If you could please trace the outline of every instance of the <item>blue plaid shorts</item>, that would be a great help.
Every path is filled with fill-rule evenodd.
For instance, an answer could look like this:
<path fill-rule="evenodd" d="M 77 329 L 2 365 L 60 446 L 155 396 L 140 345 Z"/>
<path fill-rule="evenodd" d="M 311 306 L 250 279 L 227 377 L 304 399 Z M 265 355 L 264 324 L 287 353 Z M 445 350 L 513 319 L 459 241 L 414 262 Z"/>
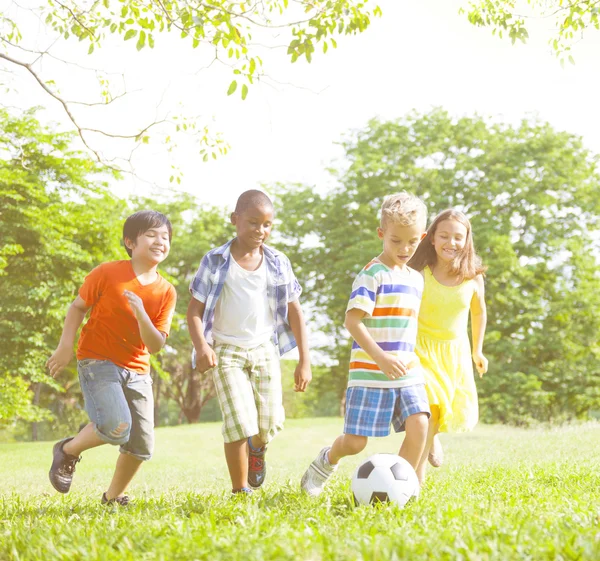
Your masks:
<path fill-rule="evenodd" d="M 410 416 L 419 413 L 425 413 L 430 417 L 430 411 L 428 397 L 423 383 L 399 388 L 375 388 L 355 386 L 347 388 L 344 433 L 370 437 L 384 437 L 390 435 L 390 423 L 396 432 L 404 431 L 406 419 Z"/>

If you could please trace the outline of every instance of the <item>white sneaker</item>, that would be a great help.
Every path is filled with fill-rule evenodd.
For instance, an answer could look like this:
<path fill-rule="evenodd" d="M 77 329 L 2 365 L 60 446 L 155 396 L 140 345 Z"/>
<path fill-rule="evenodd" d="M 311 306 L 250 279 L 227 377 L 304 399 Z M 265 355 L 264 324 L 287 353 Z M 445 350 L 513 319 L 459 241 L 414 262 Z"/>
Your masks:
<path fill-rule="evenodd" d="M 301 487 L 308 495 L 315 497 L 319 495 L 323 490 L 325 483 L 333 473 L 337 470 L 338 466 L 330 464 L 327 458 L 328 453 L 331 447 L 329 446 L 322 449 L 303 475 L 301 482 Z"/>

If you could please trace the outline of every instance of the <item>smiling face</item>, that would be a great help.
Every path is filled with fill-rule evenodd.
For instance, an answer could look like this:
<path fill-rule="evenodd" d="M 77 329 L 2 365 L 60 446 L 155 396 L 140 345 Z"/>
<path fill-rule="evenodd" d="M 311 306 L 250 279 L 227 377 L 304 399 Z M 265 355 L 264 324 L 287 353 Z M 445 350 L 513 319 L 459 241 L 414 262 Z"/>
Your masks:
<path fill-rule="evenodd" d="M 273 207 L 269 205 L 259 205 L 255 206 L 250 206 L 241 212 L 234 212 L 231 216 L 231 223 L 236 227 L 236 231 L 238 242 L 244 249 L 249 250 L 257 249 L 266 242 L 270 235 L 273 226 L 274 212 Z"/>
<path fill-rule="evenodd" d="M 166 259 L 170 250 L 170 239 L 168 227 L 164 225 L 155 228 L 151 228 L 140 234 L 134 242 L 128 238 L 125 239 L 125 244 L 131 251 L 131 257 L 133 261 L 144 262 L 153 265 L 157 265 Z"/>
<path fill-rule="evenodd" d="M 434 247 L 437 258 L 443 262 L 448 263 L 460 256 L 466 244 L 468 232 L 467 227 L 458 221 L 451 219 L 440 221 L 437 226 L 433 237 L 432 244 Z"/>
<path fill-rule="evenodd" d="M 391 268 L 399 267 L 402 268 L 406 265 L 415 252 L 421 240 L 425 234 L 424 229 L 420 222 L 410 225 L 405 225 L 397 224 L 392 221 L 386 221 L 384 229 L 378 228 L 378 237 L 383 240 L 383 251 L 379 258 L 385 265 Z"/>

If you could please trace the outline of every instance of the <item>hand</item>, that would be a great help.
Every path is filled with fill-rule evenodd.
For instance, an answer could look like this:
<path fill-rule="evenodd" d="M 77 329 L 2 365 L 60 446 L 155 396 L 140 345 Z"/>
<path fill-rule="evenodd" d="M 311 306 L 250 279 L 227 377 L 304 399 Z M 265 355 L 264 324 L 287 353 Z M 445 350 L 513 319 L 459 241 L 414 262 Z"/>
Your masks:
<path fill-rule="evenodd" d="M 207 344 L 197 350 L 196 363 L 196 370 L 201 373 L 204 373 L 217 365 L 217 359 L 216 354 L 211 346 Z"/>
<path fill-rule="evenodd" d="M 390 380 L 394 380 L 406 375 L 408 370 L 405 364 L 395 355 L 388 353 L 384 353 L 382 357 L 378 360 L 376 362 L 380 369 Z"/>
<path fill-rule="evenodd" d="M 473 351 L 472 356 L 474 362 L 480 378 L 487 372 L 488 368 L 488 360 L 482 353 L 478 351 Z"/>
<path fill-rule="evenodd" d="M 137 295 L 131 291 L 125 290 L 123 294 L 127 297 L 130 306 L 135 316 L 138 321 L 142 320 L 147 315 L 144 306 L 142 299 Z"/>
<path fill-rule="evenodd" d="M 73 350 L 69 347 L 63 347 L 59 346 L 54 352 L 51 356 L 46 363 L 46 366 L 49 370 L 50 375 L 54 378 L 64 369 L 71 360 L 73 355 Z"/>
<path fill-rule="evenodd" d="M 295 367 L 294 378 L 294 392 L 305 392 L 312 379 L 312 374 L 310 365 L 300 363 Z"/>

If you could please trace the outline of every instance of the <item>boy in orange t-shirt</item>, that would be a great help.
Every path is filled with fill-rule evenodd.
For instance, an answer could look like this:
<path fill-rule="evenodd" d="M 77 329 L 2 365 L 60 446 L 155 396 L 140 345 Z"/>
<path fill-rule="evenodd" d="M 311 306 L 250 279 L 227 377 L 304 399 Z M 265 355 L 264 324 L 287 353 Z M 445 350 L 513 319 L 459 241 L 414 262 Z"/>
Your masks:
<path fill-rule="evenodd" d="M 168 256 L 173 229 L 167 217 L 158 212 L 146 210 L 135 213 L 126 220 L 123 231 L 123 241 L 131 260 L 104 263 L 92 270 L 85 280 L 77 297 L 69 308 L 59 345 L 46 364 L 53 378 L 69 363 L 77 331 L 90 308 L 91 314 L 80 335 L 77 352 L 79 378 L 85 401 L 85 407 L 91 422 L 76 435 L 57 442 L 53 448 L 53 461 L 49 474 L 50 480 L 57 492 L 68 493 L 76 466 L 83 451 L 107 443 L 120 446 L 120 454 L 111 484 L 102 497 L 102 503 L 125 505 L 130 501 L 124 492 L 143 462 L 151 458 L 154 444 L 154 410 L 149 355 L 160 351 L 165 344 L 176 303 L 175 288 L 158 274 L 157 267 Z"/>

